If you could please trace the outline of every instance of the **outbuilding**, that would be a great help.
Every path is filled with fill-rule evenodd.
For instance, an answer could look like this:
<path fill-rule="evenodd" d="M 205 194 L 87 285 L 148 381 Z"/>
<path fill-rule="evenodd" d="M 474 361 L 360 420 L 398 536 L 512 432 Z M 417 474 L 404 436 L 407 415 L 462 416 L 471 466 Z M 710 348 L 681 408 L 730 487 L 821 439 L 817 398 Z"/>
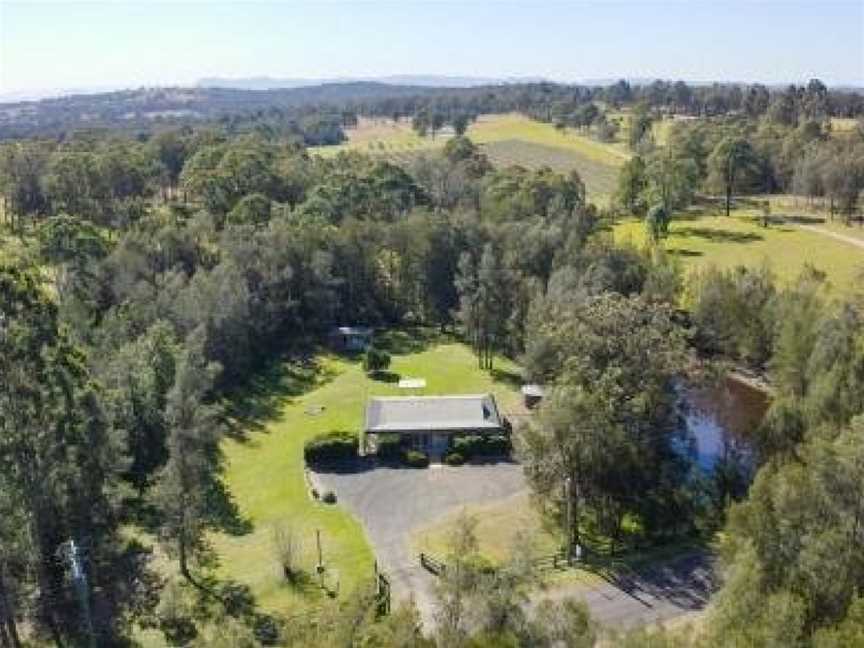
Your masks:
<path fill-rule="evenodd" d="M 374 331 L 371 327 L 361 326 L 341 326 L 331 330 L 329 337 L 330 345 L 337 350 L 349 352 L 361 352 L 366 350 L 372 343 Z"/>
<path fill-rule="evenodd" d="M 521 387 L 521 392 L 523 396 L 524 403 L 527 408 L 532 409 L 538 406 L 542 400 L 545 394 L 544 388 L 538 384 L 526 384 Z"/>

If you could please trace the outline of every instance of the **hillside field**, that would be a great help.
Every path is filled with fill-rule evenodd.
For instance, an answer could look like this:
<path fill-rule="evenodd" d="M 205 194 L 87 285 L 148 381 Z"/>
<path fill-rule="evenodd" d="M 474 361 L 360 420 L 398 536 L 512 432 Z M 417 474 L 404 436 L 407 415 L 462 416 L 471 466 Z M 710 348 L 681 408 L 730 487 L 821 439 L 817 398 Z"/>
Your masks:
<path fill-rule="evenodd" d="M 467 136 L 482 147 L 494 165 L 503 166 L 516 164 L 531 169 L 546 165 L 560 172 L 578 171 L 585 182 L 589 199 L 606 203 L 614 187 L 619 167 L 630 157 L 620 144 L 599 142 L 570 130 L 563 132 L 557 130 L 550 124 L 538 122 L 517 114 L 483 115 L 468 128 Z M 387 120 L 362 119 L 358 127 L 347 131 L 349 141 L 338 146 L 312 148 L 312 153 L 329 156 L 345 151 L 355 151 L 384 157 L 404 165 L 419 154 L 441 148 L 453 134 L 445 131 L 433 137 L 420 138 L 411 128 L 410 120 L 404 119 L 397 123 Z"/>
<path fill-rule="evenodd" d="M 710 265 L 725 268 L 741 265 L 752 266 L 767 264 L 782 282 L 788 283 L 797 277 L 807 263 L 826 273 L 833 295 L 842 296 L 852 292 L 860 275 L 864 270 L 864 249 L 813 231 L 804 230 L 793 223 L 773 224 L 767 228 L 760 227 L 757 211 L 742 209 L 733 211 L 731 217 L 697 210 L 693 210 L 675 217 L 670 226 L 670 234 L 664 243 L 666 250 L 680 260 L 686 272 Z M 644 245 L 646 238 L 645 228 L 641 221 L 630 219 L 616 224 L 613 229 L 615 239 L 620 242 L 630 241 L 638 246 Z"/>

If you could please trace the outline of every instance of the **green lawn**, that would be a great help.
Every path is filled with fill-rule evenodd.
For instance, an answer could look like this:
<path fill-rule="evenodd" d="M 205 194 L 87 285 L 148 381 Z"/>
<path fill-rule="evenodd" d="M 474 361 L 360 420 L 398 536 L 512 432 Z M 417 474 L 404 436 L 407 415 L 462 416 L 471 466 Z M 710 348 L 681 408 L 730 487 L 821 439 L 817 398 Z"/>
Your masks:
<path fill-rule="evenodd" d="M 731 217 L 694 211 L 673 218 L 669 236 L 664 243 L 667 250 L 681 260 L 686 270 L 711 264 L 725 268 L 741 265 L 754 266 L 767 263 L 781 281 L 788 282 L 796 278 L 806 263 L 826 272 L 834 295 L 848 294 L 854 287 L 858 273 L 864 270 L 864 251 L 854 246 L 814 232 L 803 231 L 792 224 L 775 224 L 766 229 L 759 226 L 756 211 L 742 209 L 734 211 Z M 614 235 L 617 241 L 629 240 L 639 246 L 645 243 L 645 230 L 641 221 L 629 220 L 615 224 Z"/>
<path fill-rule="evenodd" d="M 315 605 L 322 594 L 312 584 L 299 590 L 282 583 L 271 546 L 272 523 L 283 520 L 299 531 L 303 541 L 304 565 L 309 570 L 313 569 L 315 549 L 314 532 L 320 528 L 325 561 L 331 569 L 330 584 L 338 580 L 343 593 L 372 574 L 373 555 L 360 524 L 338 505 L 330 506 L 310 500 L 304 478 L 302 452 L 304 441 L 319 433 L 337 430 L 359 431 L 366 399 L 369 395 L 397 393 L 395 383 L 369 380 L 356 361 L 324 354 L 308 366 L 283 365 L 260 379 L 246 397 L 235 400 L 233 408 L 238 417 L 237 436 L 223 443 L 226 460 L 225 481 L 242 515 L 251 522 L 254 530 L 242 536 L 217 535 L 211 539 L 220 558 L 222 575 L 249 585 L 262 608 L 288 613 L 306 605 Z M 519 399 L 513 385 L 517 366 L 500 360 L 495 378 L 477 368 L 477 360 L 466 346 L 448 341 L 423 348 L 416 338 L 398 334 L 390 336 L 395 352 L 390 371 L 401 376 L 422 377 L 427 380 L 426 394 L 463 393 L 492 391 L 503 408 L 515 405 Z"/>
<path fill-rule="evenodd" d="M 502 500 L 468 506 L 435 520 L 412 534 L 411 543 L 417 552 L 423 551 L 439 557 L 445 557 L 450 551 L 450 539 L 463 514 L 474 518 L 478 522 L 475 529 L 479 552 L 486 558 L 495 563 L 504 563 L 511 557 L 518 533 L 526 533 L 531 539 L 531 543 L 538 555 L 550 555 L 561 550 L 562 540 L 558 531 L 552 528 L 543 520 L 540 512 L 531 500 L 529 493 L 521 493 Z"/>

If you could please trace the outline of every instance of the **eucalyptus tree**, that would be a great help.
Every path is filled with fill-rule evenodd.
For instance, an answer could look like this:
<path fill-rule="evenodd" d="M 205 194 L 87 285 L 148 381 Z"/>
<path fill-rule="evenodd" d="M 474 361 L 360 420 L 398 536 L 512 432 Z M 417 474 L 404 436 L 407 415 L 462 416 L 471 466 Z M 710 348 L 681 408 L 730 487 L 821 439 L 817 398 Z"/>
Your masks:
<path fill-rule="evenodd" d="M 725 194 L 725 211 L 727 218 L 730 214 L 732 198 L 747 174 L 755 174 L 758 163 L 756 154 L 748 140 L 742 137 L 730 137 L 723 138 L 715 147 L 708 159 L 709 179 L 713 179 L 714 183 L 722 187 Z"/>

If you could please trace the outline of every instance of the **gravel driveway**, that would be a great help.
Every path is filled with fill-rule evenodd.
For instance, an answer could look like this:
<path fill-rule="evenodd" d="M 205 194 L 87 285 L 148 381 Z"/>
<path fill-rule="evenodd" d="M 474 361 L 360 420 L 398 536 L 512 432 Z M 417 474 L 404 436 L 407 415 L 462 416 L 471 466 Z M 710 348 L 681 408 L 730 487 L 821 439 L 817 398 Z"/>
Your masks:
<path fill-rule="evenodd" d="M 542 593 L 532 600 L 532 606 L 546 599 L 557 601 L 568 598 L 574 598 L 584 600 L 595 620 L 606 626 L 623 629 L 670 620 L 679 616 L 704 609 L 710 596 L 717 588 L 712 556 L 702 551 L 667 561 L 650 568 L 623 574 L 592 587 L 580 584 L 569 587 L 563 587 Z"/>
<path fill-rule="evenodd" d="M 434 627 L 434 577 L 419 566 L 418 556 L 412 552 L 409 543 L 412 532 L 467 504 L 488 502 L 509 497 L 527 489 L 521 466 L 514 463 L 503 463 L 455 467 L 434 466 L 427 469 L 393 468 L 362 464 L 355 469 L 338 472 L 315 472 L 313 478 L 322 488 L 336 492 L 339 502 L 361 521 L 373 546 L 380 568 L 390 577 L 394 602 L 413 596 L 426 628 Z M 583 584 L 536 592 L 529 607 L 544 599 L 558 600 L 570 597 L 585 600 L 594 618 L 606 626 L 625 628 L 669 619 L 703 608 L 715 586 L 710 556 L 704 554 L 690 554 L 591 587 Z"/>
<path fill-rule="evenodd" d="M 401 467 L 363 466 L 354 471 L 334 472 L 316 472 L 313 477 L 323 488 L 335 491 L 339 502 L 361 521 L 372 544 L 380 567 L 391 579 L 394 602 L 412 595 L 427 627 L 432 627 L 434 577 L 420 567 L 418 557 L 412 553 L 408 543 L 412 532 L 451 511 L 468 504 L 488 502 L 511 496 L 527 489 L 521 466 L 515 463 L 500 463 L 454 467 L 434 465 L 426 469 L 413 469 Z"/>

